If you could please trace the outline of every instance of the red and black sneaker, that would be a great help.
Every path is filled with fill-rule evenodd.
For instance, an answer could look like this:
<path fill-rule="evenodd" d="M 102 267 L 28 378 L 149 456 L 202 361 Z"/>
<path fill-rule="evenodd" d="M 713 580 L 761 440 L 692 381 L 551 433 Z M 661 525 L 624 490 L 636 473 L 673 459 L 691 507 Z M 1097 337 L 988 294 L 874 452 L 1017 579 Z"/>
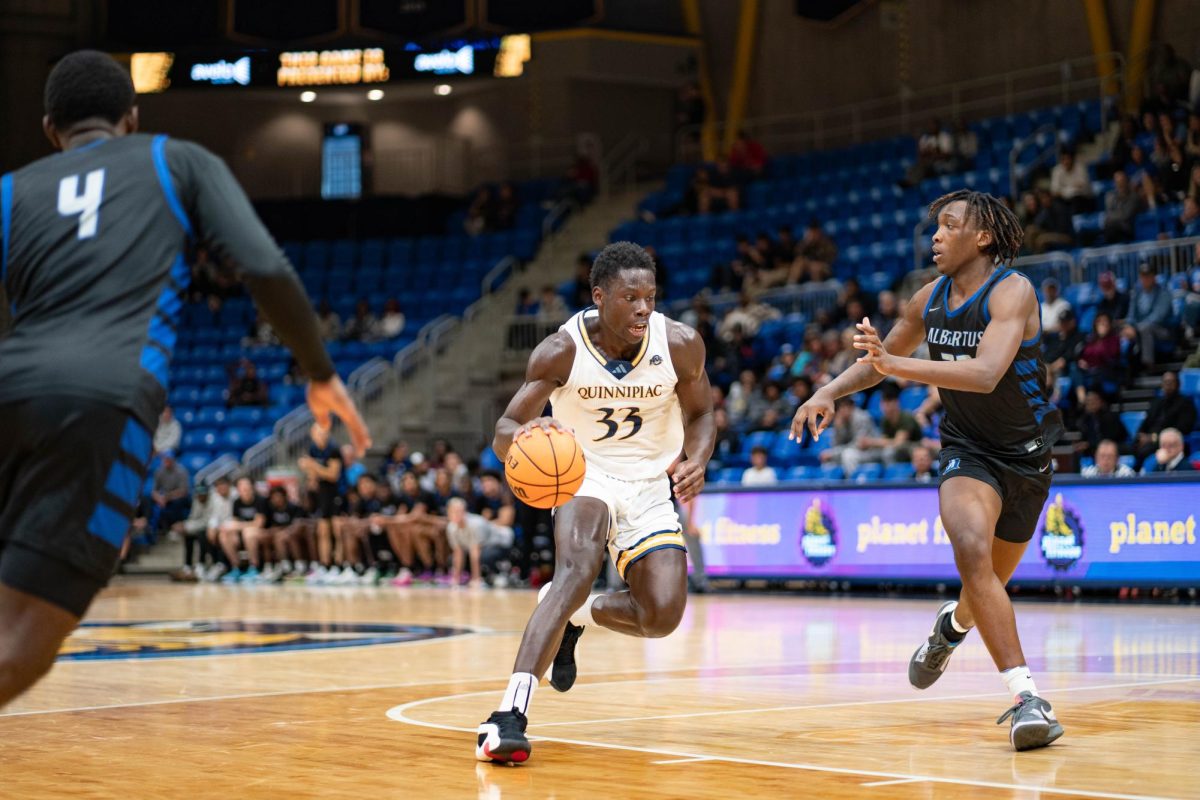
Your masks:
<path fill-rule="evenodd" d="M 532 746 L 525 735 L 527 724 L 527 717 L 514 707 L 511 711 L 495 711 L 477 730 L 476 758 L 481 761 L 505 764 L 525 762 L 529 758 Z"/>

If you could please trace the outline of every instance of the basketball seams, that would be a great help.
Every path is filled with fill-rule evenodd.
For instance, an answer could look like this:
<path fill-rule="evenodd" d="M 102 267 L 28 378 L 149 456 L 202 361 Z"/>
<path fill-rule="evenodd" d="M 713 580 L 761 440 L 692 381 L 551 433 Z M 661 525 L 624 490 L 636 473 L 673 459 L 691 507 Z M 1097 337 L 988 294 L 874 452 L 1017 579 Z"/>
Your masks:
<path fill-rule="evenodd" d="M 557 476 L 541 468 L 529 452 L 522 447 L 519 441 L 515 440 L 513 444 L 522 452 L 529 464 L 543 474 L 549 477 L 557 478 Z M 549 439 L 548 434 L 545 438 Z"/>
<path fill-rule="evenodd" d="M 554 508 L 558 506 L 558 497 L 560 493 L 561 483 L 561 474 L 558 468 L 557 449 L 555 445 L 555 437 L 548 433 L 547 438 L 555 469 L 555 495 L 553 504 Z"/>
<path fill-rule="evenodd" d="M 521 497 L 522 501 L 531 506 L 542 508 L 553 508 L 572 498 L 583 482 L 587 470 L 582 448 L 577 439 L 569 433 L 553 430 L 540 437 L 534 434 L 536 446 L 526 447 L 519 442 L 513 441 L 518 450 L 516 474 L 511 473 L 506 464 L 505 473 L 511 487 L 528 493 L 541 492 L 535 496 Z M 551 473 L 538 464 L 533 455 L 544 457 L 547 446 L 556 473 Z M 572 446 L 570 457 L 564 460 L 558 457 L 558 446 L 565 439 L 570 439 Z M 534 478 L 534 482 L 524 480 L 524 473 Z M 577 475 L 573 474 L 577 463 L 581 466 Z M 539 474 L 546 477 L 539 480 Z M 539 447 L 543 448 L 542 452 L 537 451 Z"/>

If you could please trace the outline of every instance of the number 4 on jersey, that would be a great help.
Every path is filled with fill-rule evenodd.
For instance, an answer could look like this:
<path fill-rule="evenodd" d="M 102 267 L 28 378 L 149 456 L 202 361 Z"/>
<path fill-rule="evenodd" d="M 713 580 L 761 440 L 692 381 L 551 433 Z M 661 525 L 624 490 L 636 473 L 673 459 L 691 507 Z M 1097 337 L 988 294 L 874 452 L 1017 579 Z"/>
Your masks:
<path fill-rule="evenodd" d="M 64 178 L 60 181 L 58 197 L 58 212 L 64 217 L 79 215 L 77 238 L 81 240 L 94 237 L 97 233 L 99 208 L 101 203 L 105 172 L 103 168 L 89 172 L 85 177 L 83 194 L 79 193 L 79 175 L 74 175 Z"/>

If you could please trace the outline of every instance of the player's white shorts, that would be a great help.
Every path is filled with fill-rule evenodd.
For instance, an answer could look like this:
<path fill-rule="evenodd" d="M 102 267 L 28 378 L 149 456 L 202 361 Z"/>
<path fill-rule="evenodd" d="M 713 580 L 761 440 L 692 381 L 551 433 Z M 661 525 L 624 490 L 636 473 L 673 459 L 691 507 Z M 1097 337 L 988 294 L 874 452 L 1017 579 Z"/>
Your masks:
<path fill-rule="evenodd" d="M 589 466 L 583 483 L 575 495 L 598 499 L 608 507 L 610 522 L 607 542 L 610 554 L 623 580 L 628 566 L 652 551 L 663 549 L 686 549 L 679 520 L 672 500 L 669 480 L 665 474 L 653 479 L 641 480 L 624 480 Z"/>

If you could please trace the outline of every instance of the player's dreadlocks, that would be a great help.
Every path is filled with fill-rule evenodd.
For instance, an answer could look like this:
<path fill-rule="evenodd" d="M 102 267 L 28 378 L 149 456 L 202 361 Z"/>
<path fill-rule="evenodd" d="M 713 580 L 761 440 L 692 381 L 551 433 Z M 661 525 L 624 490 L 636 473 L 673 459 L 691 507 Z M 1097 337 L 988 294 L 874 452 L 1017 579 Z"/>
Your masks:
<path fill-rule="evenodd" d="M 936 219 L 943 208 L 956 201 L 965 201 L 967 208 L 966 217 L 978 227 L 991 233 L 992 242 L 983 250 L 997 263 L 1008 264 L 1018 255 L 1023 239 L 1023 231 L 1016 214 L 997 198 L 984 192 L 962 189 L 941 196 L 931 204 L 928 217 Z"/>

